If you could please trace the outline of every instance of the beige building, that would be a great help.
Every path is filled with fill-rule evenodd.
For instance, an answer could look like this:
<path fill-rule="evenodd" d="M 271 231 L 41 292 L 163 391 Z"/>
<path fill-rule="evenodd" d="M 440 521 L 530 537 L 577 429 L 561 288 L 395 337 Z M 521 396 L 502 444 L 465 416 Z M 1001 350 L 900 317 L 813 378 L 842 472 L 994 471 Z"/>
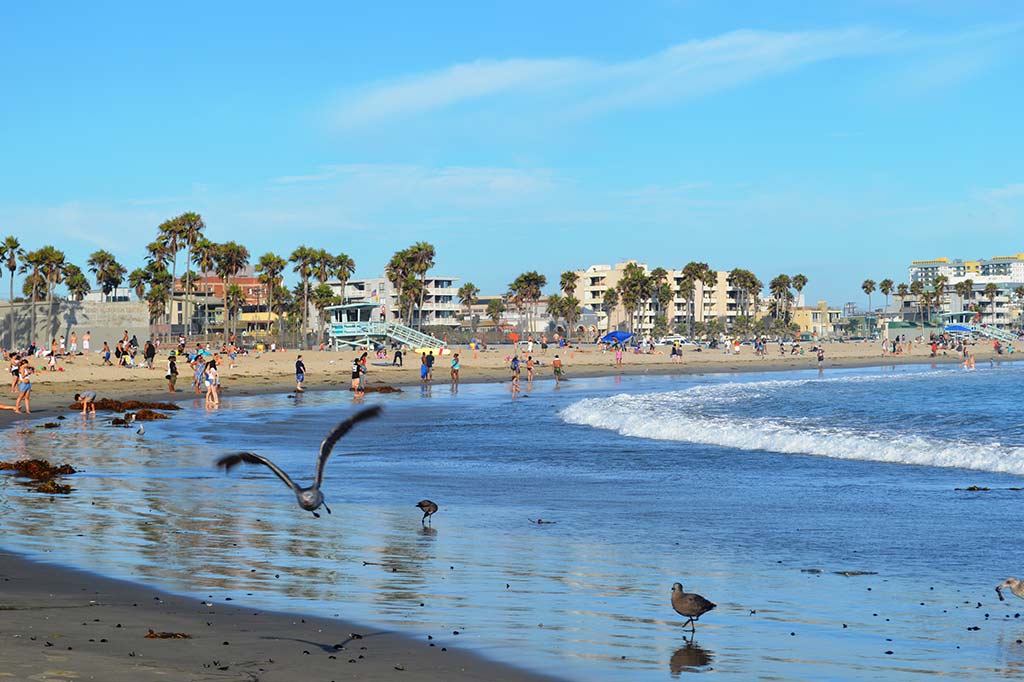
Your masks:
<path fill-rule="evenodd" d="M 791 321 L 799 326 L 800 333 L 814 335 L 820 338 L 842 334 L 841 323 L 842 311 L 829 308 L 826 301 L 819 301 L 816 307 L 806 306 L 798 306 L 791 310 Z"/>
<path fill-rule="evenodd" d="M 583 306 L 591 307 L 597 314 L 597 328 L 606 331 L 615 328 L 628 321 L 628 314 L 621 300 L 613 311 L 604 310 L 603 299 L 606 291 L 617 286 L 623 277 L 627 266 L 631 263 L 636 263 L 646 272 L 651 272 L 646 264 L 633 261 L 611 264 L 595 264 L 584 270 L 574 271 L 578 278 L 574 294 Z M 693 298 L 693 315 L 696 323 L 717 319 L 730 328 L 737 317 L 743 314 L 743 302 L 741 292 L 728 285 L 728 271 L 716 271 L 716 282 L 712 287 L 697 282 Z M 681 269 L 668 270 L 668 280 L 671 285 L 675 296 L 662 312 L 670 329 L 686 324 L 689 317 L 689 306 L 686 295 L 682 291 L 683 273 Z M 647 304 L 640 311 L 635 321 L 636 331 L 643 333 L 653 329 L 657 313 L 652 304 Z M 755 316 L 755 307 L 752 299 L 748 306 L 748 315 Z"/>

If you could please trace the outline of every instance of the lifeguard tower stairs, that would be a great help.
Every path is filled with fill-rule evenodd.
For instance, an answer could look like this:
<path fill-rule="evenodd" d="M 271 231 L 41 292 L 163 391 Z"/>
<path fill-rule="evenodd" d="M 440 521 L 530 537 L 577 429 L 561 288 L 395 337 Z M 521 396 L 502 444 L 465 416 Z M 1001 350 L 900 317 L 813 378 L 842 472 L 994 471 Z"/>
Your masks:
<path fill-rule="evenodd" d="M 374 313 L 382 304 L 367 302 L 328 307 L 324 310 L 330 315 L 329 336 L 334 347 L 369 348 L 392 341 L 414 348 L 444 348 L 446 343 L 432 336 L 398 323 L 374 318 Z"/>

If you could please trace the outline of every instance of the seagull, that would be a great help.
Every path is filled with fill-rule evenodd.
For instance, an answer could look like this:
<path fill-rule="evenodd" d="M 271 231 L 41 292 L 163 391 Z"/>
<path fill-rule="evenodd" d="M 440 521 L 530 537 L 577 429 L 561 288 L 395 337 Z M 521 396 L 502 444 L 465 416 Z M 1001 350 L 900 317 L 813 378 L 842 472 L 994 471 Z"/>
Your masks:
<path fill-rule="evenodd" d="M 1016 597 L 1024 598 L 1024 581 L 1012 577 L 1005 580 L 1005 581 L 995 588 L 995 589 L 1000 601 L 1005 601 L 1001 591 L 1002 588 L 1008 588 Z"/>
<path fill-rule="evenodd" d="M 425 499 L 419 502 L 416 506 L 424 512 L 423 516 L 421 520 L 421 524 L 426 522 L 432 515 L 438 511 L 438 505 L 430 500 Z"/>
<path fill-rule="evenodd" d="M 331 511 L 324 501 L 324 497 L 320 489 L 323 479 L 324 468 L 335 444 L 357 423 L 378 416 L 382 409 L 379 405 L 364 409 L 338 424 L 323 440 L 320 447 L 313 484 L 308 487 L 300 487 L 283 471 L 269 459 L 251 452 L 241 452 L 222 457 L 216 464 L 228 471 L 239 463 L 262 464 L 270 469 L 295 493 L 299 505 L 302 509 L 312 512 L 315 518 L 321 517 L 316 511 L 321 505 L 331 514 Z"/>
<path fill-rule="evenodd" d="M 688 624 L 691 628 L 691 632 L 695 632 L 695 622 L 702 615 L 715 608 L 716 605 L 700 595 L 693 593 L 685 593 L 681 584 L 677 582 L 673 584 L 671 602 L 675 612 L 690 619 L 683 625 L 684 629 Z"/>

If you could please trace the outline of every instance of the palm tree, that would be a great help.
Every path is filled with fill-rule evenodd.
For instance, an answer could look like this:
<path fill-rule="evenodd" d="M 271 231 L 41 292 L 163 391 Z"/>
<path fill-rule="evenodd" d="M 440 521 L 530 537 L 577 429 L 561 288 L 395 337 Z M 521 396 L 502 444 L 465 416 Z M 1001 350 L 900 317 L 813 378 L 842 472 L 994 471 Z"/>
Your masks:
<path fill-rule="evenodd" d="M 64 283 L 68 291 L 71 298 L 76 301 L 82 301 L 85 295 L 89 293 L 91 287 L 88 280 L 79 267 L 72 264 L 68 264 L 65 269 L 64 276 Z"/>
<path fill-rule="evenodd" d="M 571 336 L 573 332 L 581 314 L 580 303 L 572 294 L 563 296 L 561 306 L 561 313 L 566 322 L 567 328 L 567 335 Z"/>
<path fill-rule="evenodd" d="M 630 333 L 636 333 L 636 317 L 640 310 L 640 305 L 650 298 L 651 280 L 645 269 L 635 262 L 630 262 L 626 266 L 622 276 L 617 285 L 618 292 L 623 305 L 626 309 L 629 321 Z"/>
<path fill-rule="evenodd" d="M 907 283 L 900 283 L 896 288 L 896 296 L 900 301 L 899 307 L 901 315 L 902 315 L 905 300 L 909 293 L 909 289 Z"/>
<path fill-rule="evenodd" d="M 199 235 L 192 247 L 192 262 L 197 268 L 200 277 L 205 281 L 216 266 L 215 256 L 219 248 L 217 244 Z M 203 337 L 208 336 L 208 304 L 210 291 L 208 286 L 204 296 L 203 313 Z"/>
<path fill-rule="evenodd" d="M 1018 306 L 1024 305 L 1024 286 L 1017 286 L 1013 291 L 1014 296 L 1017 300 Z"/>
<path fill-rule="evenodd" d="M 324 340 L 323 334 L 326 329 L 326 324 L 324 323 L 327 307 L 338 304 L 340 298 L 335 294 L 334 289 L 325 283 L 320 283 L 311 293 L 311 299 L 315 308 L 317 309 L 319 317 L 321 321 L 319 339 Z"/>
<path fill-rule="evenodd" d="M 135 268 L 128 276 L 128 286 L 133 289 L 139 301 L 145 300 L 145 291 L 148 281 L 147 274 L 145 270 L 141 268 Z"/>
<path fill-rule="evenodd" d="M 788 320 L 788 303 L 792 296 L 790 289 L 792 281 L 788 275 L 780 274 L 769 282 L 769 289 L 775 301 L 775 319 Z"/>
<path fill-rule="evenodd" d="M 177 279 L 176 263 L 177 259 L 177 253 L 180 251 L 183 240 L 183 226 L 178 217 L 165 221 L 158 226 L 158 233 L 157 240 L 163 244 L 164 253 L 171 258 L 171 268 L 172 282 Z"/>
<path fill-rule="evenodd" d="M 408 280 L 410 273 L 410 266 L 408 249 L 395 252 L 385 268 L 385 275 L 395 290 L 395 293 L 399 301 L 399 309 L 397 317 L 400 321 L 404 319 L 402 315 L 403 288 Z"/>
<path fill-rule="evenodd" d="M 558 320 L 563 316 L 563 298 L 558 294 L 552 294 L 548 296 L 546 307 L 547 313 L 554 321 L 557 330 Z"/>
<path fill-rule="evenodd" d="M 693 336 L 693 325 L 695 321 L 696 310 L 694 303 L 697 282 L 703 283 L 706 278 L 706 274 L 710 268 L 706 263 L 696 262 L 689 262 L 684 267 L 682 271 L 682 279 L 679 293 L 687 299 L 688 319 L 688 336 Z"/>
<path fill-rule="evenodd" d="M 15 344 L 14 313 L 14 275 L 19 266 L 19 261 L 24 257 L 25 253 L 16 237 L 12 235 L 6 237 L 0 245 L 0 260 L 4 261 L 4 265 L 9 271 L 9 292 L 8 329 L 8 349 L 13 348 Z"/>
<path fill-rule="evenodd" d="M 290 256 L 289 261 L 294 264 L 293 271 L 299 274 L 302 294 L 302 326 L 303 348 L 307 348 L 309 344 L 308 331 L 308 322 L 307 318 L 309 297 L 309 281 L 312 276 L 318 251 L 304 245 L 295 249 Z"/>
<path fill-rule="evenodd" d="M 885 308 L 888 309 L 889 301 L 889 297 L 892 293 L 895 285 L 893 279 L 886 278 L 879 281 L 879 290 L 886 298 Z"/>
<path fill-rule="evenodd" d="M 924 284 L 919 280 L 911 282 L 909 289 L 910 293 L 915 297 L 917 304 L 918 311 L 917 315 L 918 319 L 921 319 L 921 308 L 922 298 L 924 291 Z"/>
<path fill-rule="evenodd" d="M 502 316 L 506 309 L 505 305 L 501 298 L 494 298 L 489 301 L 487 305 L 487 317 L 492 320 L 497 337 L 500 340 L 499 324 L 501 320 Z"/>
<path fill-rule="evenodd" d="M 612 331 L 614 328 L 611 322 L 613 313 L 615 312 L 619 303 L 619 296 L 617 290 L 613 287 L 605 290 L 602 299 L 602 307 L 606 315 L 608 322 L 606 331 Z"/>
<path fill-rule="evenodd" d="M 340 284 L 340 303 L 345 304 L 345 288 L 349 280 L 355 272 L 356 268 L 356 263 L 351 257 L 344 253 L 339 253 L 334 259 L 332 268 L 334 277 L 337 278 Z"/>
<path fill-rule="evenodd" d="M 205 224 L 200 214 L 193 212 L 186 212 L 175 218 L 179 225 L 178 239 L 186 250 L 186 263 L 192 263 L 192 257 L 196 246 L 203 237 L 203 232 L 205 228 Z M 192 299 L 193 287 L 187 286 L 182 281 L 185 291 L 185 301 L 186 335 L 190 336 L 192 332 Z"/>
<path fill-rule="evenodd" d="M 274 313 L 274 295 L 281 286 L 282 274 L 287 264 L 282 257 L 269 251 L 261 256 L 255 269 L 259 276 L 259 281 L 265 286 L 268 312 L 268 335 L 270 331 L 270 315 Z M 283 327 L 279 317 L 278 322 L 278 331 L 279 343 L 283 346 Z"/>
<path fill-rule="evenodd" d="M 225 320 L 225 329 L 231 326 L 233 331 L 237 332 L 237 316 L 245 304 L 246 297 L 240 286 L 235 282 L 226 287 L 224 300 Z"/>
<path fill-rule="evenodd" d="M 996 322 L 995 300 L 999 294 L 999 287 L 994 283 L 987 283 L 984 289 L 984 296 L 989 299 L 990 305 L 990 310 L 991 324 L 995 324 Z"/>
<path fill-rule="evenodd" d="M 931 300 L 934 306 L 937 310 L 941 310 L 944 303 L 945 289 L 948 282 L 948 277 L 944 275 L 937 275 L 933 281 L 933 293 Z"/>
<path fill-rule="evenodd" d="M 535 315 L 535 308 L 542 294 L 542 289 L 547 283 L 546 277 L 535 271 L 531 271 L 520 274 L 509 286 L 509 292 L 522 310 L 526 312 L 526 329 L 528 334 L 533 331 L 533 319 Z"/>
<path fill-rule="evenodd" d="M 225 307 L 227 304 L 226 299 L 231 277 L 241 271 L 249 263 L 249 251 L 243 246 L 233 241 L 230 241 L 220 245 L 214 256 L 216 271 L 223 281 L 225 296 Z M 227 324 L 225 323 L 225 330 L 224 342 L 228 342 Z"/>
<path fill-rule="evenodd" d="M 419 299 L 417 307 L 417 311 L 418 321 L 417 328 L 422 330 L 423 322 L 423 301 L 426 289 L 425 284 L 426 275 L 430 268 L 434 267 L 435 247 L 429 243 L 425 242 L 418 242 L 408 249 L 411 261 L 411 271 L 420 276 L 420 284 Z"/>
<path fill-rule="evenodd" d="M 63 280 L 67 264 L 65 253 L 47 244 L 39 250 L 42 262 L 39 271 L 45 281 L 47 289 L 48 312 L 47 317 L 47 336 L 51 337 L 55 330 L 54 290 Z"/>
<path fill-rule="evenodd" d="M 473 322 L 472 310 L 472 306 L 476 304 L 480 290 L 472 282 L 467 282 L 459 288 L 457 293 L 460 303 L 466 310 L 466 317 L 470 320 L 472 332 L 475 334 L 476 326 Z"/>
<path fill-rule="evenodd" d="M 112 254 L 104 250 L 100 250 L 92 253 L 87 261 L 88 270 L 94 274 L 96 283 L 101 289 L 103 294 L 107 297 L 117 289 L 123 281 L 127 271 L 115 258 Z"/>
<path fill-rule="evenodd" d="M 44 279 L 41 273 L 44 263 L 44 253 L 41 248 L 24 254 L 19 270 L 23 274 L 28 273 L 23 291 L 30 295 L 31 307 L 31 325 L 29 335 L 30 343 L 36 340 L 37 328 L 37 303 L 39 299 L 39 293 L 46 290 Z"/>
<path fill-rule="evenodd" d="M 798 299 L 802 292 L 802 291 L 806 286 L 808 282 L 808 278 L 802 274 L 796 274 L 791 279 L 792 288 L 797 292 Z"/>
<path fill-rule="evenodd" d="M 868 308 L 867 312 L 870 314 L 872 310 L 871 301 L 871 295 L 876 289 L 876 284 L 874 280 L 868 279 L 862 283 L 861 287 L 864 292 L 868 297 Z"/>
<path fill-rule="evenodd" d="M 577 273 L 573 271 L 564 271 L 560 277 L 560 289 L 566 296 L 570 296 L 574 294 L 579 277 Z"/>

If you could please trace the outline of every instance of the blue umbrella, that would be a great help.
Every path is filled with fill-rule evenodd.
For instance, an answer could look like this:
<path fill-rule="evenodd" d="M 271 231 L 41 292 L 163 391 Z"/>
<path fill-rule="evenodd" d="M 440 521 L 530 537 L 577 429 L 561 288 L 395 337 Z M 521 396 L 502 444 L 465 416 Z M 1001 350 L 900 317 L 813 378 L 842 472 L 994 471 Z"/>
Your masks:
<path fill-rule="evenodd" d="M 634 337 L 634 334 L 621 331 L 614 331 L 608 333 L 600 339 L 600 343 L 614 343 L 623 344 L 630 339 Z"/>

